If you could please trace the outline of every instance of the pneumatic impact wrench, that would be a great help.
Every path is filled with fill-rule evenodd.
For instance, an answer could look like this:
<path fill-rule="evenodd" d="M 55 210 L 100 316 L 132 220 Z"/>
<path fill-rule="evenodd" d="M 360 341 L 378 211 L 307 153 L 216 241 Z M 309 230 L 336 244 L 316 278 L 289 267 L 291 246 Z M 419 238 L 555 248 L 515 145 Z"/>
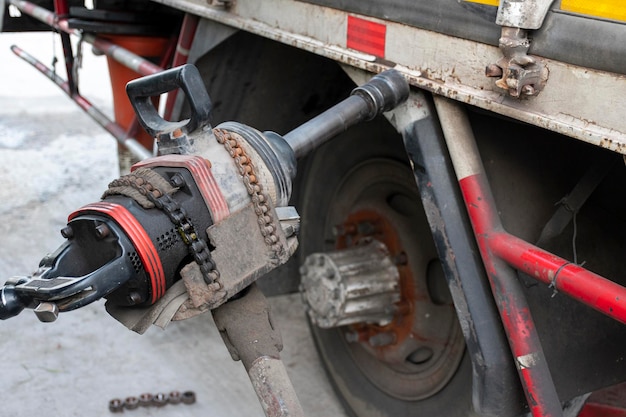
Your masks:
<path fill-rule="evenodd" d="M 394 108 L 408 97 L 408 83 L 398 71 L 390 70 L 375 76 L 366 84 L 356 88 L 350 97 L 284 136 L 271 132 L 261 132 L 240 123 L 226 122 L 213 129 L 210 125 L 211 102 L 198 71 L 193 65 L 186 65 L 133 81 L 127 85 L 127 92 L 142 125 L 157 141 L 160 156 L 145 160 L 133 166 L 131 173 L 111 182 L 101 201 L 86 205 L 69 215 L 67 226 L 61 232 L 66 240 L 55 252 L 44 257 L 34 275 L 10 278 L 0 290 L 0 320 L 18 315 L 25 308 L 33 308 L 42 321 L 53 321 L 60 312 L 77 309 L 103 297 L 107 298 L 107 304 L 119 309 L 147 308 L 158 303 L 172 287 L 178 286 L 190 294 L 181 309 L 206 311 L 217 307 L 237 294 L 267 272 L 288 260 L 297 245 L 298 214 L 288 203 L 297 166 L 297 159 L 351 126 Z M 179 122 L 172 122 L 161 119 L 150 98 L 177 88 L 184 90 L 190 110 L 190 119 Z"/>

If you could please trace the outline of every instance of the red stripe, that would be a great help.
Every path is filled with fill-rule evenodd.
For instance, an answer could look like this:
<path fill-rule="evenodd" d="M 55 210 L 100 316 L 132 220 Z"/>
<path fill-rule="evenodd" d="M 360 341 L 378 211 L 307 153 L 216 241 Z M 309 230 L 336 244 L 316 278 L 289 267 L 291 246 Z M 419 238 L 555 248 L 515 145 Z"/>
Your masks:
<path fill-rule="evenodd" d="M 212 173 L 210 161 L 198 156 L 178 155 L 173 154 L 147 159 L 136 164 L 130 169 L 133 171 L 141 167 L 177 167 L 186 168 L 192 175 L 200 191 L 204 201 L 211 214 L 213 222 L 216 223 L 224 219 L 230 214 L 227 203 Z"/>
<path fill-rule="evenodd" d="M 494 234 L 499 232 L 500 226 L 498 217 L 486 177 L 481 173 L 460 178 L 459 183 L 485 267 L 495 299 L 524 388 L 526 398 L 533 416 L 552 417 L 559 415 L 561 409 L 536 331 L 532 317 L 524 296 L 516 290 L 516 278 L 492 252 L 491 241 Z"/>
<path fill-rule="evenodd" d="M 68 222 L 81 215 L 93 212 L 104 214 L 116 222 L 126 234 L 135 248 L 150 279 L 152 292 L 151 303 L 153 304 L 164 295 L 166 288 L 165 276 L 161 262 L 156 249 L 146 231 L 126 208 L 118 204 L 102 202 L 99 202 L 86 205 L 68 216 Z"/>
<path fill-rule="evenodd" d="M 383 24 L 376 23 L 353 16 L 348 16 L 347 35 L 347 47 L 353 49 L 380 57 L 384 57 L 385 53 L 386 39 L 386 26 Z"/>

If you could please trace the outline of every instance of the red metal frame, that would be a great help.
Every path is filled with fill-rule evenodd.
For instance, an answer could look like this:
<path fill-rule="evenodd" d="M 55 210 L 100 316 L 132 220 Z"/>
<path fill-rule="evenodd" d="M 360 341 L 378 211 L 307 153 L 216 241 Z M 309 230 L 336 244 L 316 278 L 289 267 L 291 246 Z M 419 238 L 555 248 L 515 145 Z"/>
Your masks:
<path fill-rule="evenodd" d="M 529 308 L 514 270 L 493 254 L 489 246 L 491 233 L 501 230 L 501 226 L 489 187 L 484 174 L 480 173 L 459 179 L 462 192 L 491 286 L 492 290 L 520 377 L 525 391 L 527 402 L 534 417 L 554 417 L 563 416 L 561 406 Z"/>
<path fill-rule="evenodd" d="M 541 249 L 506 232 L 501 223 L 494 200 L 467 117 L 461 104 L 436 96 L 435 101 L 447 144 L 482 258 L 520 376 L 533 417 L 562 416 L 561 406 L 545 360 L 531 314 L 516 275 L 516 269 L 593 308 L 621 322 L 626 324 L 626 288 L 555 255 Z M 589 409 L 580 415 L 600 417 L 605 414 Z"/>

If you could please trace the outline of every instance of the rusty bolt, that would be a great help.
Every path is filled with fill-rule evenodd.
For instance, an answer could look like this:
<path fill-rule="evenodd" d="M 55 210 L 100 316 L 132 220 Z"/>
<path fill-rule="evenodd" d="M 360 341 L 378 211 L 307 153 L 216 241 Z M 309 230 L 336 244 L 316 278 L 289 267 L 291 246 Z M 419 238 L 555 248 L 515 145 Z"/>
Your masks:
<path fill-rule="evenodd" d="M 179 138 L 179 137 L 183 136 L 183 132 L 179 127 L 172 132 L 172 136 L 175 138 Z"/>
<path fill-rule="evenodd" d="M 153 400 L 153 404 L 158 407 L 162 407 L 166 405 L 168 402 L 168 397 L 166 394 L 162 393 L 158 393 L 154 396 Z"/>
<path fill-rule="evenodd" d="M 139 405 L 142 406 L 147 407 L 152 405 L 153 403 L 153 395 L 149 393 L 144 393 L 139 396 Z"/>
<path fill-rule="evenodd" d="M 64 238 L 69 239 L 73 238 L 74 234 L 74 232 L 71 226 L 68 225 L 62 229 L 61 230 L 61 234 Z"/>
<path fill-rule="evenodd" d="M 501 77 L 503 73 L 502 68 L 500 67 L 496 64 L 491 64 L 486 67 L 485 72 L 485 76 L 493 78 L 497 77 Z"/>
<path fill-rule="evenodd" d="M 124 407 L 129 410 L 132 410 L 138 408 L 139 404 L 139 401 L 137 397 L 131 396 L 132 397 L 127 397 L 124 402 Z"/>
<path fill-rule="evenodd" d="M 102 239 L 106 237 L 110 234 L 110 231 L 108 227 L 104 224 L 100 224 L 95 228 L 95 232 L 96 236 L 98 239 Z"/>
<path fill-rule="evenodd" d="M 181 399 L 182 403 L 187 404 L 187 405 L 192 404 L 196 402 L 196 397 L 195 392 L 191 391 L 186 391 L 182 393 Z"/>
<path fill-rule="evenodd" d="M 114 413 L 123 412 L 123 408 L 124 404 L 121 400 L 116 398 L 109 401 L 109 410 Z"/>

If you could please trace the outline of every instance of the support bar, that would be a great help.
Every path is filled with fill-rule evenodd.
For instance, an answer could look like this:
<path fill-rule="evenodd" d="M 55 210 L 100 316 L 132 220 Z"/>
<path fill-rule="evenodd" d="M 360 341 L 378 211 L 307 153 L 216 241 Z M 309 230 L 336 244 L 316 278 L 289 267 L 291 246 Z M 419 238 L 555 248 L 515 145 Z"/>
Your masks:
<path fill-rule="evenodd" d="M 140 56 L 133 53 L 128 50 L 103 39 L 90 34 L 83 34 L 78 30 L 69 28 L 67 19 L 57 19 L 55 14 L 46 9 L 24 0 L 8 0 L 9 3 L 16 7 L 22 12 L 42 22 L 47 24 L 56 30 L 80 37 L 82 36 L 83 40 L 113 59 L 138 73 L 142 75 L 150 75 L 164 70 L 156 65 Z"/>
<path fill-rule="evenodd" d="M 588 270 L 539 248 L 505 232 L 489 235 L 489 246 L 493 253 L 513 267 L 567 295 L 626 325 L 626 288 Z"/>
<path fill-rule="evenodd" d="M 77 93 L 72 95 L 67 82 L 60 77 L 53 71 L 42 63 L 17 46 L 13 45 L 11 49 L 16 55 L 24 60 L 50 79 L 89 115 L 94 120 L 108 132 L 113 135 L 118 142 L 124 146 L 136 157 L 142 160 L 152 157 L 152 154 L 135 139 L 127 137 L 126 132 L 120 125 L 112 121 L 103 113 L 91 104 L 88 100 Z"/>
<path fill-rule="evenodd" d="M 475 234 L 494 296 L 524 390 L 527 402 L 533 417 L 563 417 L 562 409 L 528 305 L 514 269 L 492 254 L 489 245 L 488 237 L 491 233 L 500 232 L 502 228 L 491 192 L 467 116 L 461 104 L 445 98 L 435 96 L 435 103 L 441 122 L 445 138 Z"/>

